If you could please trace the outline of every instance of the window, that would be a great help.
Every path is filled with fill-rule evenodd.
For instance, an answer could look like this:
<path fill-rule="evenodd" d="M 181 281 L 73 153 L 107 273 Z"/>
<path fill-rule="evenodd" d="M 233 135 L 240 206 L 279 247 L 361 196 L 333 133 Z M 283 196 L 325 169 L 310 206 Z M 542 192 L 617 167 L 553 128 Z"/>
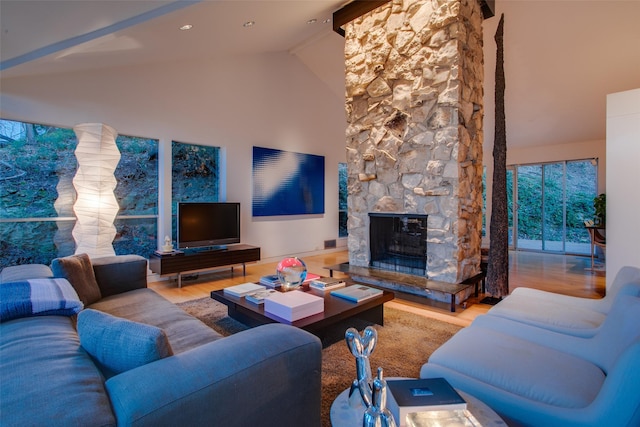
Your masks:
<path fill-rule="evenodd" d="M 114 174 L 118 183 L 114 191 L 120 210 L 115 220 L 116 236 L 113 243 L 116 254 L 138 254 L 147 258 L 157 247 L 158 159 L 158 141 L 153 139 L 146 139 L 119 135 L 115 141 L 121 153 L 121 158 Z"/>
<path fill-rule="evenodd" d="M 347 202 L 348 198 L 347 175 L 347 163 L 339 163 L 338 168 L 339 180 L 338 178 L 339 190 L 338 208 L 339 218 L 339 237 L 348 237 L 348 232 L 347 224 L 348 216 L 348 207 Z"/>
<path fill-rule="evenodd" d="M 597 160 L 581 160 L 516 166 L 514 189 L 516 202 L 516 248 L 579 254 L 590 254 L 590 237 L 584 226 L 584 220 L 593 218 L 594 213 L 593 202 L 597 188 Z"/>
<path fill-rule="evenodd" d="M 72 129 L 4 120 L 0 120 L 0 250 L 0 268 L 10 265 L 29 263 L 49 264 L 53 258 L 70 255 L 75 252 L 75 243 L 71 233 L 75 222 L 73 210 L 76 194 L 72 181 L 77 167 L 74 151 L 77 145 L 76 136 Z M 118 183 L 115 192 L 121 209 L 116 220 L 117 235 L 114 244 L 115 253 L 135 253 L 147 257 L 156 247 L 158 177 L 157 140 L 119 136 L 116 141 L 121 153 L 121 159 L 115 173 Z"/>

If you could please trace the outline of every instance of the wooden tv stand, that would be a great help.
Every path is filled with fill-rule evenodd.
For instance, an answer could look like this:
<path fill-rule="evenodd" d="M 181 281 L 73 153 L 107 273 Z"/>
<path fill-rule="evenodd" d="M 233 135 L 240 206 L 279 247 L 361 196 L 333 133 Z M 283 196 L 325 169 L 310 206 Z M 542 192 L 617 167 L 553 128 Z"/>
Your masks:
<path fill-rule="evenodd" d="M 228 245 L 226 249 L 194 251 L 188 251 L 181 253 L 171 253 L 159 255 L 154 253 L 150 256 L 149 265 L 151 271 L 160 275 L 172 274 L 177 273 L 178 279 L 178 287 L 181 287 L 182 281 L 182 274 L 215 269 L 215 268 L 225 266 L 230 266 L 233 273 L 233 265 L 242 264 L 243 270 L 243 275 L 246 275 L 246 262 L 260 261 L 260 248 L 243 244 Z"/>

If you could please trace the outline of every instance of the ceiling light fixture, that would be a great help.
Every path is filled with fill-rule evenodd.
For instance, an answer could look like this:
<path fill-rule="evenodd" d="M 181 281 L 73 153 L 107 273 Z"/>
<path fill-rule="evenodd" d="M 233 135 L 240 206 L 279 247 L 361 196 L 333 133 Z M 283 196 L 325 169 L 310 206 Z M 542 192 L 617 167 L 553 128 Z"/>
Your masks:
<path fill-rule="evenodd" d="M 309 19 L 307 22 L 307 24 L 313 24 L 317 22 L 317 19 L 313 18 L 314 19 Z"/>
<path fill-rule="evenodd" d="M 321 22 L 324 24 L 326 24 L 331 22 L 331 18 L 328 18 L 324 20 Z"/>
<path fill-rule="evenodd" d="M 251 27 L 255 25 L 255 21 L 246 21 L 242 26 L 246 28 Z"/>
<path fill-rule="evenodd" d="M 193 28 L 193 25 L 191 24 L 185 24 L 178 28 L 181 30 L 186 31 L 184 30 L 189 30 Z"/>

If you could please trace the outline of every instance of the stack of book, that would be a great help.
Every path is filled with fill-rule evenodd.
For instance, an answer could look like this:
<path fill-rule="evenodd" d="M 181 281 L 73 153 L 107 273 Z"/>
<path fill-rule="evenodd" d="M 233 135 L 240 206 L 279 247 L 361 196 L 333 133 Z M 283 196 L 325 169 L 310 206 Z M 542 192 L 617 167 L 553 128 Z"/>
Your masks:
<path fill-rule="evenodd" d="M 277 275 L 273 274 L 275 275 L 270 275 L 262 276 L 259 281 L 259 283 L 267 287 L 275 289 L 280 288 L 281 284 Z"/>
<path fill-rule="evenodd" d="M 326 291 L 346 286 L 346 283 L 341 279 L 334 278 L 328 277 L 320 277 L 315 279 L 314 279 L 309 282 L 309 287 L 320 290 Z"/>
<path fill-rule="evenodd" d="M 231 295 L 237 297 L 244 297 L 250 294 L 266 289 L 265 286 L 249 282 L 242 284 L 224 288 L 224 294 Z"/>
<path fill-rule="evenodd" d="M 295 290 L 287 292 L 276 292 L 264 300 L 264 311 L 287 321 L 295 321 L 324 311 L 324 298 L 301 291 Z"/>
<path fill-rule="evenodd" d="M 431 378 L 427 379 L 417 379 L 387 380 L 388 391 L 387 396 L 387 406 L 396 420 L 398 426 L 407 426 L 407 417 L 409 414 L 434 411 L 452 411 L 465 410 L 467 406 L 466 402 L 454 388 L 443 378 Z"/>

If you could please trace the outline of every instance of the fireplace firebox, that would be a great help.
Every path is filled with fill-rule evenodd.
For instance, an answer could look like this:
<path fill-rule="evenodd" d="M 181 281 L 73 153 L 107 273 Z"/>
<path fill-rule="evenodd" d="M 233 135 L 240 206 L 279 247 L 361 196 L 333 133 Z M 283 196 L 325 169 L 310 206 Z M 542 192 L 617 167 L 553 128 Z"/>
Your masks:
<path fill-rule="evenodd" d="M 386 270 L 425 276 L 427 275 L 427 215 L 396 213 L 369 213 L 370 221 L 370 266 Z"/>

